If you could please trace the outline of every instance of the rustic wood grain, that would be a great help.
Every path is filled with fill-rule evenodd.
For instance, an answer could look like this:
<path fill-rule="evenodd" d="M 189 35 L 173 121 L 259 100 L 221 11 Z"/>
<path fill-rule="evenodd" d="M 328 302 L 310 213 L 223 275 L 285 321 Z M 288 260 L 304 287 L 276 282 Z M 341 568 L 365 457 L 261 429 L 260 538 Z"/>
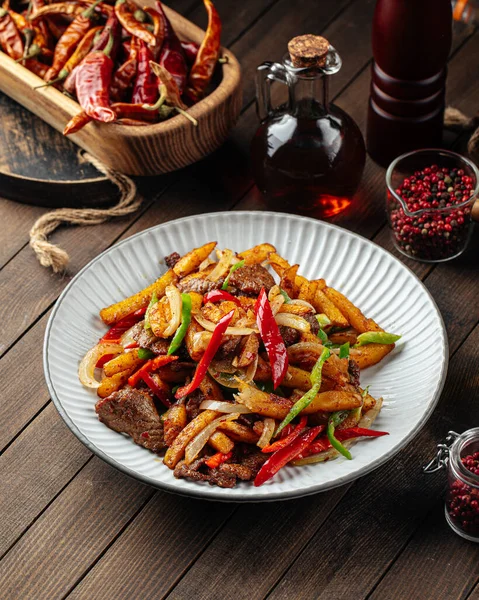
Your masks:
<path fill-rule="evenodd" d="M 440 410 L 436 410 L 427 425 L 412 442 L 390 462 L 370 475 L 358 481 L 296 560 L 268 598 L 276 600 L 293 596 L 297 598 L 344 599 L 349 598 L 353 581 L 355 598 L 366 598 L 375 583 L 392 563 L 439 498 L 445 484 L 445 474 L 424 475 L 420 468 L 434 455 L 437 442 L 444 437 L 449 429 L 462 431 L 479 421 L 479 408 L 478 403 L 463 421 L 464 413 L 456 411 L 459 406 L 469 405 L 469 384 L 471 372 L 479 359 L 479 326 L 451 360 L 450 370 L 455 376 L 448 378 L 440 403 Z M 424 599 L 439 597 L 428 593 L 424 588 Z M 406 593 L 395 597 L 410 597 Z"/>
<path fill-rule="evenodd" d="M 208 96 L 187 110 L 198 123 L 197 128 L 181 114 L 162 122 L 145 127 L 133 127 L 92 122 L 70 137 L 72 141 L 110 167 L 131 175 L 149 175 L 165 173 L 187 166 L 218 148 L 226 139 L 239 114 L 241 105 L 241 77 L 239 63 L 231 51 L 222 49 L 229 57 L 228 62 L 220 66 L 221 77 L 218 84 Z M 59 131 L 63 131 L 65 124 L 81 110 L 77 102 L 69 98 L 53 87 L 37 88 L 43 83 L 40 78 L 15 62 L 4 53 L 0 53 L 0 89 Z M 199 43 L 203 40 L 204 32 L 179 14 L 165 6 L 165 10 L 176 31 L 181 38 Z M 144 0 L 144 5 L 154 6 L 153 0 Z"/>
<path fill-rule="evenodd" d="M 479 545 L 468 542 L 451 531 L 444 517 L 444 501 L 438 501 L 429 517 L 418 530 L 404 551 L 383 579 L 370 597 L 371 600 L 394 600 L 399 597 L 406 597 L 410 600 L 420 600 L 442 598 L 466 598 L 479 577 Z"/>
<path fill-rule="evenodd" d="M 11 545 L 81 468 L 91 455 L 87 448 L 81 444 L 66 427 L 53 405 L 51 403 L 14 442 L 3 454 L 0 460 L 0 478 L 2 482 L 2 492 L 0 496 L 0 556 L 8 550 Z"/>
<path fill-rule="evenodd" d="M 3 598 L 33 598 L 40 600 L 64 597 L 97 557 L 121 531 L 154 493 L 153 489 L 125 476 L 95 457 L 79 473 L 68 487 L 46 510 L 21 539 L 6 555 L 0 563 L 0 582 Z M 35 561 L 28 560 L 29 556 L 37 556 Z M 43 548 L 43 552 L 37 553 L 39 548 Z"/>

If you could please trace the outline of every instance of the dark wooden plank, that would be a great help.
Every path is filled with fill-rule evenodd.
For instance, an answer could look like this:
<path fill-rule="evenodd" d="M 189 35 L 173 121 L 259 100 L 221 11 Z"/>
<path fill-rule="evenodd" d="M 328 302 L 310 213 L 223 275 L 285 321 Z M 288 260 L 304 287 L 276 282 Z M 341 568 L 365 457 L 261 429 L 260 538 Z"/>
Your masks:
<path fill-rule="evenodd" d="M 448 378 L 439 408 L 415 440 L 386 465 L 358 481 L 289 569 L 269 597 L 275 600 L 292 597 L 299 598 L 342 599 L 350 598 L 352 581 L 354 584 L 354 595 L 356 599 L 366 598 L 382 575 L 394 561 L 411 536 L 423 522 L 433 503 L 440 498 L 445 482 L 445 474 L 424 475 L 420 468 L 434 455 L 437 442 L 444 438 L 449 429 L 460 431 L 479 421 L 479 405 L 471 403 L 469 381 L 479 359 L 479 326 L 451 360 L 450 370 L 453 376 Z M 469 407 L 467 415 L 460 407 Z M 408 594 L 394 596 L 408 598 Z"/>
<path fill-rule="evenodd" d="M 96 558 L 121 531 L 154 493 L 153 489 L 127 477 L 95 457 L 78 475 L 59 497 L 54 501 L 21 539 L 6 555 L 0 563 L 0 582 L 3 598 L 30 598 L 50 600 L 64 597 Z"/>
<path fill-rule="evenodd" d="M 431 515 L 419 529 L 404 551 L 370 597 L 371 600 L 394 600 L 399 597 L 415 600 L 434 600 L 438 598 L 446 598 L 450 600 L 464 600 L 479 577 L 479 545 L 468 542 L 457 535 L 450 529 L 444 517 L 444 505 L 441 500 L 436 505 Z"/>
<path fill-rule="evenodd" d="M 52 499 L 70 480 L 86 462 L 91 455 L 87 448 L 80 443 L 67 428 L 51 403 L 17 439 L 5 452 L 0 459 L 0 478 L 2 482 L 2 493 L 0 497 L 0 513 L 2 517 L 0 524 L 0 556 L 8 549 L 46 506 L 50 503 Z"/>
<path fill-rule="evenodd" d="M 28 237 L 28 232 L 36 219 L 44 213 L 44 209 L 37 207 L 27 206 L 4 199 L 0 198 L 0 219 L 3 225 L 2 232 L 2 242 L 0 245 L 0 268 L 14 256 L 25 244 Z"/>
<path fill-rule="evenodd" d="M 0 403 L 0 421 L 3 425 L 0 429 L 0 452 L 36 414 L 49 401 L 49 394 L 44 380 L 42 356 L 43 348 L 43 338 L 47 319 L 47 315 L 38 322 L 0 362 L 0 378 L 3 383 L 3 390 L 4 398 L 9 400 Z"/>
<path fill-rule="evenodd" d="M 471 594 L 467 597 L 467 600 L 479 600 L 479 580 Z"/>
<path fill-rule="evenodd" d="M 241 507 L 221 531 L 214 541 L 199 558 L 169 595 L 167 600 L 180 600 L 193 597 L 199 600 L 207 600 L 213 597 L 233 598 L 237 600 L 258 600 L 264 598 L 274 583 L 288 567 L 293 557 L 298 555 L 304 546 L 328 518 L 332 510 L 343 496 L 352 489 L 349 485 L 319 495 L 292 501 L 273 504 L 246 505 Z M 203 581 L 208 581 L 208 586 L 198 585 Z"/>
<path fill-rule="evenodd" d="M 110 549 L 93 568 L 68 597 L 70 600 L 84 598 L 119 599 L 132 600 L 163 597 L 175 583 L 182 572 L 213 538 L 217 530 L 234 510 L 234 505 L 188 499 L 162 493 L 157 493 L 140 514 Z M 201 582 L 200 587 L 207 587 L 209 582 Z"/>

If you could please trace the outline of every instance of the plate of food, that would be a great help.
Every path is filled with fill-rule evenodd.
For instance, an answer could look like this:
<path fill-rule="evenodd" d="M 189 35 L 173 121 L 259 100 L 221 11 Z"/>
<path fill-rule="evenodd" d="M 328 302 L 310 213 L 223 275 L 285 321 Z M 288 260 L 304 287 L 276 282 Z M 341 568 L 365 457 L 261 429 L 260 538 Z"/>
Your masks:
<path fill-rule="evenodd" d="M 298 497 L 319 492 L 350 482 L 385 463 L 414 438 L 434 410 L 445 380 L 448 356 L 447 339 L 442 318 L 431 296 L 417 277 L 390 253 L 358 235 L 324 222 L 286 214 L 259 212 L 221 212 L 185 218 L 153 227 L 117 244 L 93 260 L 70 282 L 55 306 L 47 326 L 44 347 L 44 370 L 52 399 L 69 428 L 95 454 L 127 474 L 163 490 L 196 497 L 226 501 L 268 501 Z"/>

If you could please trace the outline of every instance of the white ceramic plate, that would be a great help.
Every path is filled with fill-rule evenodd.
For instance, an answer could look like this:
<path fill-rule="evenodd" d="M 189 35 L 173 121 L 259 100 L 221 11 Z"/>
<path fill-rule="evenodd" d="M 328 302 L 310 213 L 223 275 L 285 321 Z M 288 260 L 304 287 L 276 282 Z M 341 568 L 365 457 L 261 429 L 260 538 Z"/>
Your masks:
<path fill-rule="evenodd" d="M 260 212 L 224 212 L 184 218 L 151 228 L 116 245 L 96 258 L 75 277 L 58 300 L 47 326 L 44 348 L 44 367 L 49 390 L 59 412 L 75 435 L 97 455 L 125 473 L 164 490 L 190 496 L 227 501 L 267 501 L 297 497 L 323 491 L 356 479 L 383 464 L 414 438 L 433 411 L 443 386 L 447 368 L 447 339 L 441 316 L 431 296 L 421 282 L 397 259 L 368 240 L 342 229 L 316 220 L 283 214 Z M 384 397 L 384 406 L 375 424 L 375 428 L 388 431 L 390 435 L 357 443 L 353 448 L 353 460 L 339 459 L 322 464 L 284 468 L 269 482 L 258 488 L 249 483 L 240 483 L 235 489 L 221 489 L 208 484 L 175 479 L 172 471 L 165 467 L 156 455 L 135 444 L 127 437 L 112 431 L 98 421 L 94 408 L 97 398 L 94 392 L 82 387 L 77 376 L 78 364 L 88 349 L 93 346 L 106 330 L 98 315 L 101 308 L 126 297 L 146 286 L 166 270 L 162 257 L 176 251 L 181 254 L 210 240 L 216 240 L 220 248 L 229 247 L 238 252 L 261 242 L 270 242 L 292 264 L 299 263 L 301 273 L 310 278 L 324 277 L 328 284 L 340 290 L 386 330 L 403 335 L 396 348 L 382 363 L 362 372 L 361 383 L 369 386 L 373 397 Z"/>

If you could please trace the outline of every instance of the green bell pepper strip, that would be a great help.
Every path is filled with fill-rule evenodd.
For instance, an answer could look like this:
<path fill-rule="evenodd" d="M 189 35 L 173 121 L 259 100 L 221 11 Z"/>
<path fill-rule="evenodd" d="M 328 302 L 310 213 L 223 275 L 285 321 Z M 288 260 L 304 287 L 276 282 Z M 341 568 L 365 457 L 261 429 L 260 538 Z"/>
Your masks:
<path fill-rule="evenodd" d="M 155 357 L 155 354 L 151 351 L 149 349 L 143 348 L 139 348 L 138 351 L 138 358 L 143 359 L 151 359 Z"/>
<path fill-rule="evenodd" d="M 372 343 L 383 344 L 393 344 L 401 338 L 401 336 L 385 332 L 377 332 L 370 331 L 360 334 L 357 338 L 357 342 L 354 347 L 360 347 L 360 346 Z"/>
<path fill-rule="evenodd" d="M 280 293 L 283 297 L 284 299 L 284 303 L 288 303 L 292 300 L 291 299 L 285 290 L 284 290 L 280 288 Z"/>
<path fill-rule="evenodd" d="M 149 320 L 149 316 L 151 308 L 158 302 L 158 298 L 157 297 L 156 292 L 153 292 L 151 299 L 149 303 L 145 314 L 144 323 L 144 329 L 147 330 L 151 329 L 150 321 Z"/>
<path fill-rule="evenodd" d="M 336 428 L 340 423 L 346 419 L 349 414 L 349 411 L 339 411 L 332 414 L 328 419 L 327 434 L 331 446 L 348 459 L 352 461 L 352 456 L 348 449 L 335 437 L 334 433 Z"/>
<path fill-rule="evenodd" d="M 329 349 L 324 348 L 321 354 L 311 372 L 310 379 L 312 385 L 311 389 L 302 396 L 292 407 L 275 432 L 275 437 L 301 412 L 309 405 L 318 393 L 321 386 L 322 374 L 322 369 L 323 365 L 330 355 Z"/>
<path fill-rule="evenodd" d="M 191 321 L 192 302 L 191 297 L 188 293 L 181 293 L 182 303 L 182 318 L 181 323 L 176 332 L 171 342 L 166 355 L 170 355 L 177 351 L 181 344 L 186 334 L 189 325 Z"/>
<path fill-rule="evenodd" d="M 346 342 L 340 346 L 339 351 L 339 358 L 341 359 L 345 358 L 349 358 L 350 344 L 349 342 Z"/>
<path fill-rule="evenodd" d="M 319 314 L 316 314 L 315 316 L 318 322 L 321 329 L 331 324 L 331 322 L 327 315 L 323 313 Z"/>
<path fill-rule="evenodd" d="M 229 282 L 229 280 L 232 274 L 233 273 L 238 269 L 244 266 L 246 260 L 242 260 L 237 263 L 236 263 L 231 267 L 229 272 L 221 288 L 223 290 L 227 290 Z"/>

